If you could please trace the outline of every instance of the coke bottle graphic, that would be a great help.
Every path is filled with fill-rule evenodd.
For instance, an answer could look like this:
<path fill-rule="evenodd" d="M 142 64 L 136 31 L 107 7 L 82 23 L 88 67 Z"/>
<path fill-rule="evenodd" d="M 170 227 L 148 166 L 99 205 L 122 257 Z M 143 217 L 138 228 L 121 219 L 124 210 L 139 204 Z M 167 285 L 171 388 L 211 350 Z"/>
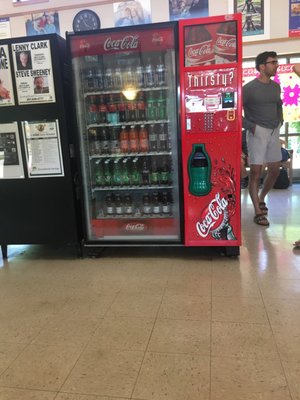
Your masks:
<path fill-rule="evenodd" d="M 210 65 L 215 63 L 214 49 L 211 35 L 206 28 L 202 25 L 193 26 L 186 30 L 185 49 L 185 66 L 195 66 Z"/>
<path fill-rule="evenodd" d="M 236 62 L 237 58 L 236 35 L 237 34 L 236 29 L 236 23 L 233 21 L 229 22 L 225 22 L 221 23 L 219 28 L 216 34 L 215 53 L 216 64 Z"/>
<path fill-rule="evenodd" d="M 205 149 L 205 144 L 193 144 L 193 148 L 188 161 L 189 187 L 189 192 L 195 196 L 203 196 L 208 194 L 211 190 L 211 183 L 210 179 L 211 175 L 211 162 L 209 157 Z"/>

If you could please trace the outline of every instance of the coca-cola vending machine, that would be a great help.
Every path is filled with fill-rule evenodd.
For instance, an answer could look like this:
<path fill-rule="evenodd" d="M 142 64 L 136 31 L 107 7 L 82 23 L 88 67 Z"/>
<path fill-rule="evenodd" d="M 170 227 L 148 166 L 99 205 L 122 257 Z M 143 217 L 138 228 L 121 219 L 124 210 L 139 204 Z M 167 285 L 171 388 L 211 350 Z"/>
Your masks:
<path fill-rule="evenodd" d="M 240 213 L 240 179 L 242 103 L 241 98 L 242 76 L 242 53 L 241 18 L 238 14 L 179 21 L 181 116 L 182 161 L 183 167 L 185 246 L 224 246 L 228 254 L 238 255 L 241 242 Z"/>
<path fill-rule="evenodd" d="M 83 243 L 86 249 L 91 251 L 100 246 L 126 244 L 183 244 L 180 201 L 182 192 L 180 175 L 178 98 L 177 60 L 178 48 L 178 26 L 176 22 L 163 23 L 67 34 L 67 40 L 72 68 L 72 77 L 77 128 L 77 147 L 80 160 L 80 183 L 82 199 L 82 210 L 85 230 Z"/>

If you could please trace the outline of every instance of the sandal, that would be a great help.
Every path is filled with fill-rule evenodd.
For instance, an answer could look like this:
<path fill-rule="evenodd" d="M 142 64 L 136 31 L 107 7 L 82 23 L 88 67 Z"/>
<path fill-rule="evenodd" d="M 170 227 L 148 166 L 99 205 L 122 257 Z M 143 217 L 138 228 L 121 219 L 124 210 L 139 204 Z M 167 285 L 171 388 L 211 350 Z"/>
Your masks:
<path fill-rule="evenodd" d="M 260 202 L 259 205 L 260 211 L 261 209 L 261 214 L 263 215 L 267 215 L 268 213 L 268 209 L 265 202 Z"/>
<path fill-rule="evenodd" d="M 258 214 L 254 216 L 254 222 L 259 225 L 264 226 L 269 226 L 269 222 L 265 215 L 263 214 Z"/>

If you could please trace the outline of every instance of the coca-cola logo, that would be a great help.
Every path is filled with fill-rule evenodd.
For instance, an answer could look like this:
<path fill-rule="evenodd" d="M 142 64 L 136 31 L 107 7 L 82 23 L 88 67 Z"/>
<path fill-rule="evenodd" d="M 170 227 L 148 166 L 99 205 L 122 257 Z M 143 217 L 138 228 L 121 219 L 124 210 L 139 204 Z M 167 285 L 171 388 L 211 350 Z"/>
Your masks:
<path fill-rule="evenodd" d="M 147 226 L 143 223 L 136 223 L 130 222 L 125 225 L 125 231 L 133 233 L 138 232 L 143 232 L 147 230 Z"/>
<path fill-rule="evenodd" d="M 158 33 L 154 33 L 152 38 L 152 42 L 157 44 L 161 44 L 162 43 L 164 39 L 163 40 L 163 36 L 162 36 Z"/>
<path fill-rule="evenodd" d="M 219 47 L 234 48 L 235 50 L 236 46 L 236 38 L 234 37 L 229 39 L 224 36 L 219 36 L 216 41 L 216 46 Z"/>
<path fill-rule="evenodd" d="M 138 35 L 129 35 L 127 36 L 126 36 L 121 39 L 113 39 L 110 37 L 107 38 L 104 44 L 104 49 L 105 51 L 116 50 L 128 50 L 137 49 L 139 44 L 139 39 Z"/>
<path fill-rule="evenodd" d="M 217 193 L 214 198 L 204 210 L 201 216 L 201 220 L 196 223 L 196 227 L 198 234 L 204 238 L 208 236 L 210 232 L 214 229 L 215 230 L 218 226 L 222 226 L 223 223 L 228 221 L 223 221 L 228 219 L 228 215 L 227 210 L 228 202 L 225 198 L 221 198 L 220 193 Z"/>
<path fill-rule="evenodd" d="M 187 50 L 187 56 L 190 57 L 196 57 L 208 55 L 212 54 L 212 47 L 210 43 L 209 43 L 198 46 L 200 45 L 194 46 L 190 46 Z"/>
<path fill-rule="evenodd" d="M 82 49 L 88 49 L 90 48 L 90 44 L 84 40 L 80 40 L 79 44 L 79 48 Z"/>

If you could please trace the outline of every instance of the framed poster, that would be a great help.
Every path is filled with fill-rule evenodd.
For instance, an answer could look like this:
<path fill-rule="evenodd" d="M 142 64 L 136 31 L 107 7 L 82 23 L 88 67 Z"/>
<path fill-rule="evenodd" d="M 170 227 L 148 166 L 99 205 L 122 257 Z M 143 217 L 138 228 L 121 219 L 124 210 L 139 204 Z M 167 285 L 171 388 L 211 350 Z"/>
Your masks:
<path fill-rule="evenodd" d="M 169 17 L 170 21 L 175 20 L 191 18 L 198 18 L 205 17 L 209 15 L 208 0 L 169 0 Z"/>
<path fill-rule="evenodd" d="M 4 106 L 8 106 L 15 105 L 14 94 L 13 90 L 12 77 L 12 72 L 10 63 L 9 50 L 8 45 L 2 45 L 0 48 L 0 107 Z"/>
<path fill-rule="evenodd" d="M 144 24 L 152 22 L 151 15 L 151 4 L 150 0 L 135 0 L 123 2 L 113 3 L 114 17 L 115 23 L 115 27 L 124 26 L 137 25 Z"/>
<path fill-rule="evenodd" d="M 12 44 L 12 48 L 15 71 L 15 76 L 18 100 L 19 105 L 25 104 L 24 105 L 40 103 L 55 103 L 55 93 L 51 55 L 50 40 L 32 41 L 32 42 Z"/>
<path fill-rule="evenodd" d="M 55 33 L 60 34 L 59 20 L 59 16 L 58 12 L 42 12 L 44 13 L 32 14 L 31 16 L 27 16 L 25 24 L 26 26 L 26 32 L 27 36 L 31 36 L 45 34 Z"/>
<path fill-rule="evenodd" d="M 300 0 L 289 0 L 289 37 L 299 37 L 300 35 Z"/>
<path fill-rule="evenodd" d="M 26 153 L 27 169 L 29 178 L 52 177 L 64 176 L 63 162 L 61 148 L 61 144 L 58 120 L 42 120 L 40 121 L 23 121 L 22 124 L 23 135 Z"/>
<path fill-rule="evenodd" d="M 242 13 L 242 24 L 243 42 L 261 40 L 270 38 L 270 0 L 234 0 L 232 5 L 230 5 L 229 10 L 230 13 Z"/>
<path fill-rule="evenodd" d="M 0 124 L 0 179 L 20 179 L 25 177 L 24 172 L 22 156 L 20 146 L 18 125 L 17 122 L 12 122 L 14 123 Z"/>

